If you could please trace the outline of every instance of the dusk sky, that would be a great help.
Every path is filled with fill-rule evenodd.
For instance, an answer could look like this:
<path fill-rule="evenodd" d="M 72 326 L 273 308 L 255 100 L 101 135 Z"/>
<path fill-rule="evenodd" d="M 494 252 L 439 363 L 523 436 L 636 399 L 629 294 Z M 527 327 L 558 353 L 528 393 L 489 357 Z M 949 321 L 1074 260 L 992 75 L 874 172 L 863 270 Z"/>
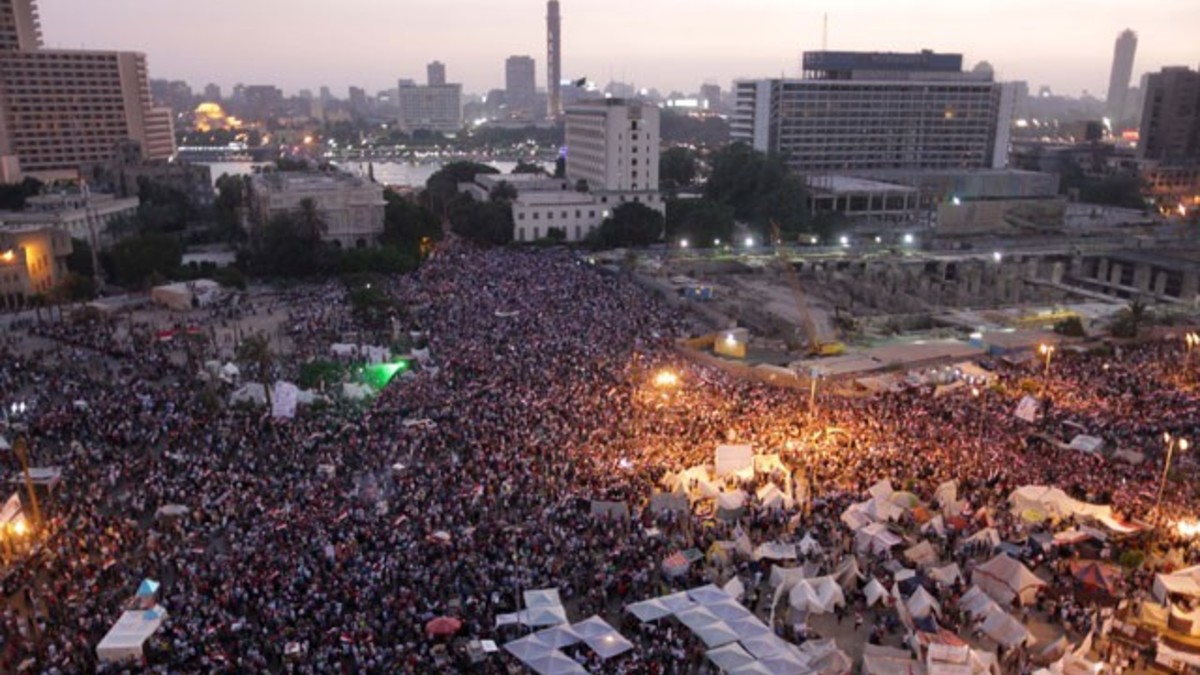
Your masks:
<path fill-rule="evenodd" d="M 695 92 L 704 80 L 727 86 L 734 77 L 797 76 L 800 52 L 821 47 L 822 15 L 829 12 L 829 49 L 907 51 L 923 48 L 964 54 L 967 68 L 983 59 L 992 63 L 1001 79 L 1026 79 L 1033 90 L 1046 83 L 1059 93 L 1104 95 L 1116 34 L 1129 27 L 1140 36 L 1132 84 L 1144 72 L 1168 65 L 1200 65 L 1200 42 L 1195 38 L 1200 19 L 1200 0 L 733 0 L 562 0 L 565 77 L 587 77 L 603 86 L 610 78 L 668 91 Z M 126 49 L 148 53 L 152 78 L 183 79 L 199 91 L 208 81 L 220 84 L 227 95 L 233 83 L 280 85 L 287 93 L 328 84 L 340 98 L 353 83 L 373 93 L 406 76 L 424 82 L 427 61 L 446 62 L 448 79 L 477 94 L 503 86 L 503 60 L 510 54 L 529 54 L 537 60 L 539 87 L 545 82 L 545 1 L 536 0 L 149 0 L 39 0 L 45 41 L 48 47 Z"/>

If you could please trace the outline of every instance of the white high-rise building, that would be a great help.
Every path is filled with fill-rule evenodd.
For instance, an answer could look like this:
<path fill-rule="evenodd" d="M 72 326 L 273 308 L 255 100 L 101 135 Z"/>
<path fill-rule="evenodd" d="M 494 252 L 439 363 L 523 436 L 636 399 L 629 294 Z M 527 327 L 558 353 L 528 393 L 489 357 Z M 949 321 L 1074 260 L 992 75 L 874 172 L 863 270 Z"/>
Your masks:
<path fill-rule="evenodd" d="M 660 109 L 650 104 L 613 98 L 581 102 L 567 109 L 565 126 L 566 174 L 570 181 L 586 181 L 590 192 L 611 192 L 630 197 L 657 197 L 660 132 Z"/>

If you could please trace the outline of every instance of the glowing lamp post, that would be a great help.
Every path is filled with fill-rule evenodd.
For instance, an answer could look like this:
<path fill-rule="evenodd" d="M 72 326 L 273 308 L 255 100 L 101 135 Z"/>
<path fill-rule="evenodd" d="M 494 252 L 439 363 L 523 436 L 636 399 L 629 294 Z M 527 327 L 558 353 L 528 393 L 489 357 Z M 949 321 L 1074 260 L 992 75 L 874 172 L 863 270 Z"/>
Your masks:
<path fill-rule="evenodd" d="M 1190 443 L 1186 438 L 1176 437 L 1167 432 L 1163 432 L 1163 440 L 1167 447 L 1167 454 L 1154 509 L 1156 515 L 1161 517 L 1161 504 L 1174 452 L 1177 447 L 1181 452 L 1185 452 L 1190 448 Z"/>
<path fill-rule="evenodd" d="M 1186 353 L 1184 367 L 1185 375 L 1190 378 L 1192 354 L 1197 345 L 1200 345 L 1200 334 L 1194 332 L 1190 332 L 1185 335 Z"/>
<path fill-rule="evenodd" d="M 679 385 L 679 377 L 674 373 L 668 370 L 663 370 L 656 374 L 653 381 L 655 387 L 662 389 L 673 389 Z"/>
<path fill-rule="evenodd" d="M 1039 345 L 1038 350 L 1039 354 L 1043 355 L 1045 361 L 1044 372 L 1043 393 L 1048 386 L 1052 356 L 1056 349 L 1057 348 L 1053 345 L 1043 343 Z"/>

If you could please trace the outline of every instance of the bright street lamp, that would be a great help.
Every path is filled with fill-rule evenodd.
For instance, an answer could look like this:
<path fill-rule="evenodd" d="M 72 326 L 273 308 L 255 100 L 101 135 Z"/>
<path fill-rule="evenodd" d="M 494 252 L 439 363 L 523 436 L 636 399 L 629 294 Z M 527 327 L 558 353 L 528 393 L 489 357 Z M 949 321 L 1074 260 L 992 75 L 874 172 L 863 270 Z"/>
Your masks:
<path fill-rule="evenodd" d="M 656 374 L 654 381 L 654 386 L 661 388 L 673 388 L 677 386 L 679 382 L 678 376 L 674 373 L 668 370 L 663 370 Z"/>
<path fill-rule="evenodd" d="M 849 238 L 846 236 L 841 236 L 839 239 L 839 243 L 844 247 L 849 245 Z"/>
<path fill-rule="evenodd" d="M 684 249 L 688 248 L 688 240 L 685 238 L 680 241 L 680 247 Z"/>
<path fill-rule="evenodd" d="M 719 246 L 720 244 L 721 243 L 719 238 L 715 238 L 713 241 L 713 245 L 715 246 Z"/>
<path fill-rule="evenodd" d="M 993 258 L 996 263 L 1000 263 L 1002 261 L 1003 255 L 1002 253 L 998 251 L 994 251 L 993 254 Z"/>
<path fill-rule="evenodd" d="M 1045 357 L 1044 379 L 1048 382 L 1050 371 L 1050 367 L 1052 356 L 1056 349 L 1054 345 L 1042 343 L 1038 348 L 1039 353 Z"/>
<path fill-rule="evenodd" d="M 1173 453 L 1177 446 L 1181 452 L 1185 452 L 1190 448 L 1190 443 L 1186 438 L 1174 437 L 1169 432 L 1163 432 L 1163 440 L 1167 447 L 1167 453 L 1162 476 L 1156 500 L 1154 511 L 1157 517 L 1161 518 L 1161 503 L 1165 488 L 1173 456 Z"/>
<path fill-rule="evenodd" d="M 746 247 L 751 249 L 754 245 L 754 241 L 753 237 L 746 237 L 744 242 Z"/>
<path fill-rule="evenodd" d="M 906 233 L 903 237 L 903 243 L 908 244 L 912 244 L 914 240 L 914 236 L 910 233 Z"/>

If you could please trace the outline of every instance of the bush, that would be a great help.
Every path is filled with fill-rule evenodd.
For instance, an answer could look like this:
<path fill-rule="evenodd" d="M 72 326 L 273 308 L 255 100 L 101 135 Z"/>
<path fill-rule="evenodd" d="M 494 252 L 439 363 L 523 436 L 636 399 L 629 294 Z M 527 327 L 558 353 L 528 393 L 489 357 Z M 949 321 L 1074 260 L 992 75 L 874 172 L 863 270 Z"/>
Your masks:
<path fill-rule="evenodd" d="M 222 286 L 229 288 L 235 288 L 239 290 L 245 290 L 247 286 L 247 281 L 245 276 L 239 268 L 232 266 L 228 266 L 223 268 L 219 268 L 213 271 L 212 278 Z"/>
<path fill-rule="evenodd" d="M 1121 553 L 1118 559 L 1119 564 L 1123 567 L 1130 569 L 1140 568 L 1144 562 L 1145 558 L 1145 552 L 1136 550 L 1126 550 Z"/>
<path fill-rule="evenodd" d="M 1056 323 L 1053 328 L 1054 332 L 1069 337 L 1086 337 L 1086 331 L 1080 318 L 1081 317 L 1073 316 L 1064 319 Z"/>

